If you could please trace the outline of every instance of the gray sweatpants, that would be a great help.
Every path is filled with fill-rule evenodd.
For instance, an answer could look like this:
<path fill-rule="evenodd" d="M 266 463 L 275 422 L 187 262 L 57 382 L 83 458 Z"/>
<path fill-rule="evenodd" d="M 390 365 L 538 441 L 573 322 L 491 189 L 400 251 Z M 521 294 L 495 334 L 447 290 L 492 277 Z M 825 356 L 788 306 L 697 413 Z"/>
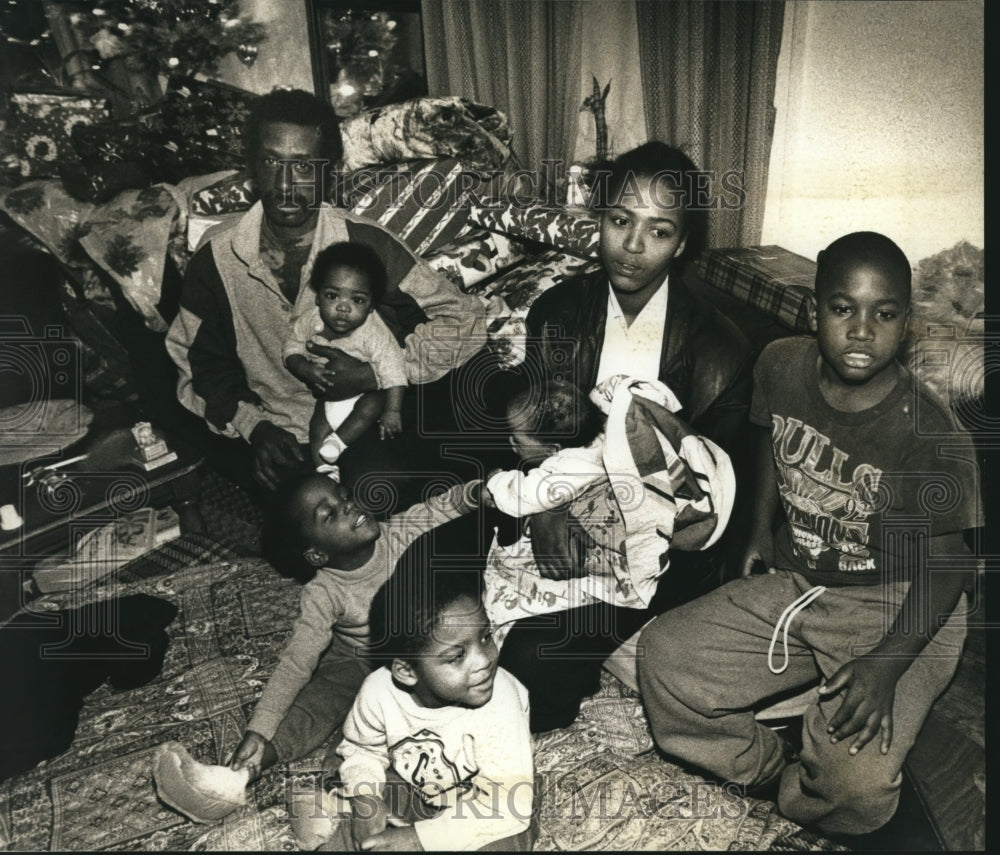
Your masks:
<path fill-rule="evenodd" d="M 350 645 L 336 638 L 321 658 L 311 679 L 300 692 L 280 724 L 272 740 L 279 763 L 299 759 L 316 748 L 344 723 L 361 685 L 372 669 L 364 658 L 358 655 Z"/>
<path fill-rule="evenodd" d="M 893 712 L 893 739 L 888 755 L 879 752 L 880 733 L 853 757 L 849 753 L 852 737 L 831 744 L 826 725 L 840 706 L 843 691 L 821 701 L 818 693 L 804 713 L 801 760 L 786 765 L 781 737 L 755 719 L 753 708 L 769 697 L 831 677 L 839 667 L 876 646 L 893 623 L 909 583 L 829 588 L 791 621 L 788 639 L 789 665 L 780 675 L 768 668 L 768 650 L 774 628 L 786 606 L 813 586 L 800 574 L 780 570 L 775 573 L 739 579 L 657 618 L 640 635 L 639 684 L 656 743 L 668 754 L 736 784 L 756 785 L 781 774 L 778 808 L 785 817 L 825 832 L 860 834 L 882 826 L 895 813 L 902 781 L 902 765 L 933 703 L 954 675 L 965 636 L 966 597 L 897 683 Z M 784 662 L 780 635 L 773 659 L 776 668 Z"/>

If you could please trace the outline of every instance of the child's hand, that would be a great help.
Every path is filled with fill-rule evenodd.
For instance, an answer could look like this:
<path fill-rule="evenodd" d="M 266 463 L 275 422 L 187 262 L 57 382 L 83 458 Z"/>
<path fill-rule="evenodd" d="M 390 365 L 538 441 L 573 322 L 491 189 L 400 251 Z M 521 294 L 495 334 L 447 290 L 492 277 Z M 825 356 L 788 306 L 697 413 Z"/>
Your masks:
<path fill-rule="evenodd" d="M 501 468 L 495 468 L 488 473 L 485 479 L 482 480 L 479 487 L 479 502 L 483 507 L 491 509 L 497 509 L 496 501 L 487 486 L 488 481 L 495 475 L 503 471 Z"/>
<path fill-rule="evenodd" d="M 365 842 L 380 834 L 386 829 L 388 814 L 388 810 L 385 802 L 381 797 L 373 795 L 356 795 L 351 800 L 352 813 L 351 824 L 351 839 L 356 850 L 361 850 Z"/>
<path fill-rule="evenodd" d="M 249 779 L 253 781 L 260 777 L 263 766 L 263 758 L 269 743 L 263 736 L 252 730 L 248 729 L 229 762 L 229 767 L 235 771 L 249 769 Z"/>
<path fill-rule="evenodd" d="M 386 410 L 383 413 L 379 421 L 379 431 L 380 439 L 384 440 L 399 435 L 402 431 L 402 420 L 400 412 L 396 411 Z"/>
<path fill-rule="evenodd" d="M 747 546 L 739 564 L 741 577 L 745 577 L 757 572 L 774 573 L 773 560 L 773 539 L 769 532 L 765 534 L 753 536 Z"/>
<path fill-rule="evenodd" d="M 823 700 L 847 688 L 840 707 L 830 720 L 827 730 L 833 744 L 856 733 L 857 735 L 849 750 L 850 755 L 856 754 L 881 731 L 880 752 L 886 755 L 891 747 L 893 724 L 892 714 L 896 685 L 901 674 L 901 663 L 899 659 L 882 658 L 868 654 L 846 663 L 818 689 Z"/>
<path fill-rule="evenodd" d="M 359 847 L 364 851 L 393 851 L 400 852 L 423 851 L 423 847 L 413 827 L 392 827 L 363 841 Z"/>

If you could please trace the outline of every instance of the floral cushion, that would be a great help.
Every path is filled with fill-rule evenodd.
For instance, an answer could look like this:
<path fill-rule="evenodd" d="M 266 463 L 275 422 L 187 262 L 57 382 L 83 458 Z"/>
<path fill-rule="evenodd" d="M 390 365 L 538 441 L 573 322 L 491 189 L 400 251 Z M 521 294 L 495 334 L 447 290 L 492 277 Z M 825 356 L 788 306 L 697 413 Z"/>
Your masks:
<path fill-rule="evenodd" d="M 472 291 L 477 285 L 498 272 L 511 266 L 525 257 L 528 251 L 523 243 L 511 240 L 502 234 L 479 229 L 466 233 L 454 241 L 438 248 L 426 257 L 428 264 L 446 276 L 463 290 Z"/>
<path fill-rule="evenodd" d="M 599 220 L 588 212 L 567 210 L 538 203 L 527 205 L 522 201 L 513 200 L 506 203 L 473 205 L 470 212 L 470 220 L 475 224 L 488 229 L 505 233 L 513 237 L 541 242 L 567 253 L 586 258 L 596 258 L 598 253 L 599 235 Z"/>
<path fill-rule="evenodd" d="M 508 123 L 503 113 L 459 97 L 436 97 L 415 99 L 370 110 L 341 123 L 344 169 L 350 171 L 377 164 L 428 158 L 456 157 L 472 168 L 482 170 L 500 169 L 510 156 Z"/>
<path fill-rule="evenodd" d="M 15 93 L 10 96 L 9 119 L 9 131 L 13 139 L 22 177 L 57 177 L 59 165 L 77 161 L 77 157 L 71 142 L 71 136 L 76 126 L 101 121 L 109 116 L 108 100 L 98 97 L 76 94 L 30 93 Z"/>
<path fill-rule="evenodd" d="M 173 191 L 164 185 L 124 191 L 107 204 L 98 206 L 72 198 L 57 180 L 27 182 L 0 199 L 0 207 L 71 269 L 82 272 L 85 291 L 90 277 L 96 278 L 91 261 L 107 272 L 121 287 L 123 293 L 151 330 L 165 332 L 168 326 L 158 310 L 164 265 L 170 238 L 180 224 L 179 205 Z"/>
<path fill-rule="evenodd" d="M 944 401 L 959 409 L 971 407 L 978 412 L 984 404 L 986 368 L 984 302 L 984 251 L 965 241 L 919 262 L 914 274 L 909 334 L 904 353 L 905 363 L 918 378 Z M 972 414 L 973 422 L 982 419 L 985 413 Z"/>
<path fill-rule="evenodd" d="M 128 190 L 121 193 L 110 203 L 95 209 L 87 221 L 87 232 L 80 237 L 80 243 L 95 262 L 117 281 L 129 302 L 143 318 L 149 329 L 164 333 L 168 325 L 158 310 L 168 242 L 178 216 L 178 206 L 173 194 L 160 185 L 139 190 Z"/>
<path fill-rule="evenodd" d="M 552 249 L 533 260 L 516 266 L 495 278 L 470 290 L 480 296 L 487 305 L 487 316 L 489 345 L 503 367 L 510 368 L 524 361 L 526 330 L 524 321 L 533 302 L 544 291 L 570 278 L 597 270 L 599 266 L 597 262 L 584 260 Z"/>

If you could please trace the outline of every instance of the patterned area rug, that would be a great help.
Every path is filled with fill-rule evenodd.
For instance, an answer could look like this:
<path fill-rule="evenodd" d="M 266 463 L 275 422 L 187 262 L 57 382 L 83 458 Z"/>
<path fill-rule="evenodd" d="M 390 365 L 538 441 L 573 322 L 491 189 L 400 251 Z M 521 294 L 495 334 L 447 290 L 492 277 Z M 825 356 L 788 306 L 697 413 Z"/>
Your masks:
<path fill-rule="evenodd" d="M 247 491 L 208 467 L 202 467 L 198 505 L 204 521 L 206 533 L 219 542 L 232 547 L 241 556 L 260 556 L 260 531 L 263 521 L 263 511 Z"/>
<path fill-rule="evenodd" d="M 87 698 L 73 745 L 66 753 L 0 785 L 0 848 L 22 850 L 296 850 L 284 806 L 285 772 L 276 769 L 252 786 L 248 805 L 214 826 L 195 825 L 157 800 L 150 769 L 153 752 L 163 741 L 178 740 L 201 762 L 224 763 L 237 745 L 251 712 L 285 642 L 298 607 L 298 584 L 280 577 L 263 561 L 251 559 L 201 565 L 150 578 L 114 582 L 86 593 L 87 602 L 142 592 L 175 603 L 180 611 L 168 630 L 171 641 L 161 675 L 146 687 L 118 693 L 105 684 Z M 598 694 L 587 702 L 574 726 L 536 739 L 536 768 L 543 783 L 538 850 L 716 850 L 739 849 L 817 850 L 837 848 L 779 816 L 771 804 L 730 793 L 656 757 L 637 696 L 608 674 Z M 81 606 L 81 594 L 67 593 L 43 597 L 32 605 L 37 611 Z M 309 758 L 295 766 L 309 768 Z"/>

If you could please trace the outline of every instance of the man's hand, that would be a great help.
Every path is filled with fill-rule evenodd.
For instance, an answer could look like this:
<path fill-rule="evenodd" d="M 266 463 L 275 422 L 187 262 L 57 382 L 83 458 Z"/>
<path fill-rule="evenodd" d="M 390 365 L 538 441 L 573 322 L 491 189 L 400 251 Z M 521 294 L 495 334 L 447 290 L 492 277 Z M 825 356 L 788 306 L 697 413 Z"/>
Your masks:
<path fill-rule="evenodd" d="M 399 435 L 402 431 L 402 418 L 400 412 L 387 410 L 382 413 L 379 422 L 379 435 L 382 440 L 388 439 Z"/>
<path fill-rule="evenodd" d="M 313 361 L 301 354 L 292 354 L 285 358 L 285 364 L 288 369 L 295 377 L 308 386 L 315 396 L 321 397 L 329 391 L 333 386 L 335 374 L 326 363 L 322 364 Z"/>
<path fill-rule="evenodd" d="M 249 769 L 249 780 L 253 781 L 259 778 L 264 767 L 264 757 L 270 743 L 261 734 L 248 729 L 229 762 L 229 767 L 235 771 Z"/>
<path fill-rule="evenodd" d="M 529 519 L 530 532 L 533 554 L 541 576 L 548 579 L 559 580 L 585 576 L 586 572 L 583 568 L 583 558 L 588 542 L 593 543 L 592 539 L 578 523 L 571 524 L 568 511 L 564 509 L 533 514 Z"/>
<path fill-rule="evenodd" d="M 292 433 L 267 421 L 260 421 L 250 435 L 249 441 L 254 450 L 253 471 L 254 478 L 265 487 L 272 490 L 277 487 L 283 470 L 301 468 L 307 461 L 306 452 Z"/>
<path fill-rule="evenodd" d="M 328 377 L 332 374 L 335 379 L 330 379 L 330 388 L 324 397 L 329 400 L 342 400 L 370 391 L 375 391 L 378 387 L 377 379 L 373 370 L 369 364 L 348 355 L 339 349 L 310 342 L 306 346 L 309 353 L 327 360 L 325 370 Z"/>
<path fill-rule="evenodd" d="M 850 755 L 856 754 L 881 731 L 880 752 L 887 754 L 892 742 L 893 718 L 892 714 L 896 683 L 910 661 L 876 656 L 869 653 L 846 663 L 818 689 L 822 700 L 846 689 L 841 705 L 830 721 L 827 729 L 833 743 L 857 734 L 849 750 Z"/>
<path fill-rule="evenodd" d="M 385 851 L 402 852 L 423 851 L 423 847 L 414 828 L 410 827 L 390 827 L 381 832 L 362 841 L 360 847 L 364 851 Z"/>

